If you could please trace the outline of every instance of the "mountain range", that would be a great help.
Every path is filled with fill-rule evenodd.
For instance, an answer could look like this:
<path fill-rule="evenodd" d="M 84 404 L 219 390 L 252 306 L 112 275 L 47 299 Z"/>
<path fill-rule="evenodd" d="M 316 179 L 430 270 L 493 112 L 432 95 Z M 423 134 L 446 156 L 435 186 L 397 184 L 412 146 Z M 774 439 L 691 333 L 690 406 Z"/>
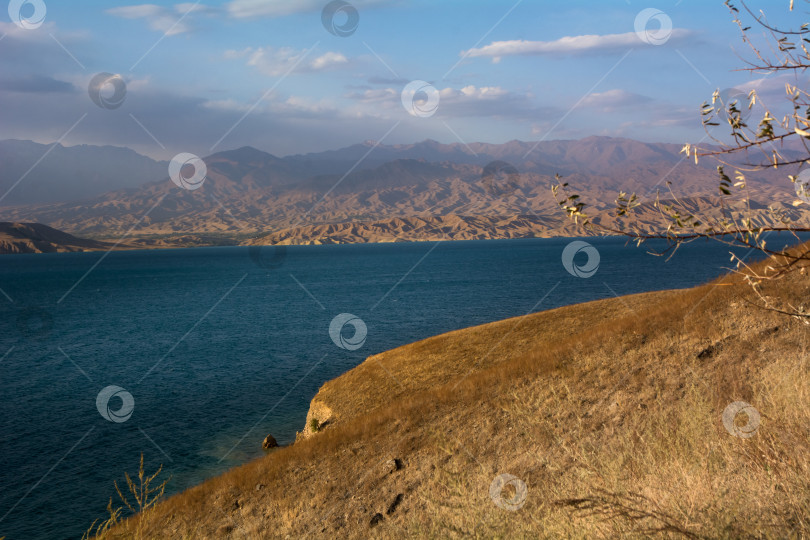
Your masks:
<path fill-rule="evenodd" d="M 681 145 L 641 142 L 628 139 L 595 136 L 579 140 L 531 142 L 444 144 L 429 140 L 413 144 L 384 145 L 369 141 L 337 150 L 280 157 L 247 146 L 204 157 L 208 173 L 202 187 L 191 192 L 180 188 L 167 177 L 167 164 L 115 147 L 47 147 L 24 141 L 0 141 L 0 159 L 16 166 L 0 169 L 0 186 L 19 185 L 10 191 L 0 207 L 0 220 L 12 222 L 39 222 L 73 234 L 101 240 L 116 240 L 126 235 L 128 246 L 156 247 L 212 244 L 291 244 L 445 239 L 508 238 L 578 234 L 559 209 L 550 191 L 558 173 L 592 206 L 591 213 L 604 222 L 614 219 L 610 213 L 618 191 L 636 192 L 648 203 L 660 192 L 662 198 L 680 197 L 698 213 L 717 211 L 717 162 L 705 158 L 697 164 L 680 153 Z M 747 178 L 755 208 L 772 205 L 799 219 L 805 214 L 790 205 L 796 197 L 786 171 L 769 169 Z M 646 203 L 639 211 L 637 220 L 651 228 L 661 221 L 658 210 Z M 37 167 L 34 148 L 48 154 Z M 18 182 L 17 172 L 30 167 L 28 177 Z M 52 186 L 25 190 L 30 181 L 33 186 Z M 802 155 L 786 148 L 786 155 Z"/>
<path fill-rule="evenodd" d="M 24 140 L 0 140 L 0 206 L 42 204 L 87 199 L 112 191 L 129 188 L 137 188 L 166 174 L 167 162 L 156 161 L 126 148 L 107 146 L 102 147 L 85 145 L 66 147 L 59 144 L 46 145 Z"/>

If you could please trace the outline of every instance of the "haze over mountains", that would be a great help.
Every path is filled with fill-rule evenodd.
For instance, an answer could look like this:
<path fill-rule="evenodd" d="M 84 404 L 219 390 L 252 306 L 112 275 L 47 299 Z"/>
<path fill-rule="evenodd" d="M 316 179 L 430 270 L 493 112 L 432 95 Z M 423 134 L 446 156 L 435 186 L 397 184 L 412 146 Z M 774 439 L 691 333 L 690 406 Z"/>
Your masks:
<path fill-rule="evenodd" d="M 137 188 L 147 182 L 162 177 L 166 172 L 167 162 L 159 162 L 126 148 L 111 146 L 92 146 L 84 145 L 65 147 L 60 144 L 46 145 L 24 140 L 0 140 L 0 197 L 5 196 L 0 202 L 0 206 L 37 204 L 85 199 L 110 191 L 127 188 Z"/>
<path fill-rule="evenodd" d="M 609 211 L 618 191 L 635 192 L 653 199 L 657 191 L 667 192 L 667 185 L 698 212 L 713 210 L 717 202 L 716 162 L 706 158 L 697 165 L 680 154 L 681 146 L 606 137 L 590 137 L 580 140 L 530 142 L 443 144 L 430 140 L 408 145 L 377 145 L 371 141 L 337 150 L 281 158 L 250 147 L 220 152 L 204 158 L 209 172 L 202 188 L 187 192 L 168 180 L 166 165 L 125 149 L 110 147 L 57 147 L 2 201 L 1 221 L 38 222 L 81 236 L 111 239 L 128 233 L 131 239 L 149 239 L 148 245 L 209 244 L 211 234 L 223 243 L 286 244 L 445 239 L 506 238 L 574 234 L 574 227 L 568 223 L 550 193 L 555 173 L 561 175 L 601 213 Z M 749 177 L 755 206 L 774 204 L 797 217 L 802 214 L 790 205 L 795 197 L 785 170 L 768 170 Z M 26 141 L 0 142 L 0 160 L 13 166 L 0 168 L 0 186 L 10 186 L 49 149 Z M 647 204 L 639 213 L 641 222 L 656 220 L 659 212 Z"/>

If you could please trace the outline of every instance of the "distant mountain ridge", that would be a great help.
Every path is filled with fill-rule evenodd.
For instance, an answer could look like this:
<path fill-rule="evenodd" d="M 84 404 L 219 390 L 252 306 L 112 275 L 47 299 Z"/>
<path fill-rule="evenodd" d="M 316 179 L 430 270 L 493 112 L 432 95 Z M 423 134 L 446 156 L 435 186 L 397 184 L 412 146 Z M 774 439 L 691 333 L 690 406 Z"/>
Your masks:
<path fill-rule="evenodd" d="M 195 191 L 184 191 L 169 181 L 165 167 L 152 181 L 136 188 L 120 189 L 78 201 L 0 208 L 0 219 L 39 222 L 76 234 L 98 238 L 115 238 L 132 229 L 133 238 L 167 238 L 199 234 L 219 235 L 247 243 L 325 243 L 339 241 L 391 241 L 437 237 L 428 227 L 432 224 L 448 231 L 437 236 L 449 238 L 518 237 L 572 232 L 550 193 L 555 174 L 560 174 L 593 206 L 592 211 L 600 215 L 610 209 L 618 191 L 636 192 L 650 201 L 661 190 L 665 196 L 697 197 L 696 208 L 710 209 L 705 197 L 717 195 L 716 162 L 704 159 L 697 165 L 680 154 L 681 145 L 596 136 L 579 140 L 531 142 L 444 144 L 429 140 L 414 144 L 381 145 L 368 141 L 338 150 L 281 157 L 249 147 L 219 152 L 204 158 L 208 171 L 203 187 Z M 748 178 L 756 204 L 772 203 L 792 213 L 793 188 L 782 169 L 764 171 Z M 502 174 L 483 179 L 485 167 L 495 163 Z M 363 224 L 353 232 L 346 224 Z M 643 219 L 652 225 L 652 214 Z M 531 223 L 519 216 L 531 216 Z"/>
<path fill-rule="evenodd" d="M 11 139 L 0 141 L 0 198 L 0 206 L 39 204 L 86 199 L 111 191 L 130 188 L 137 188 L 166 174 L 167 162 L 156 161 L 126 148 L 111 146 L 96 146 L 82 145 L 67 147 L 58 143 L 47 145 L 28 141 Z"/>

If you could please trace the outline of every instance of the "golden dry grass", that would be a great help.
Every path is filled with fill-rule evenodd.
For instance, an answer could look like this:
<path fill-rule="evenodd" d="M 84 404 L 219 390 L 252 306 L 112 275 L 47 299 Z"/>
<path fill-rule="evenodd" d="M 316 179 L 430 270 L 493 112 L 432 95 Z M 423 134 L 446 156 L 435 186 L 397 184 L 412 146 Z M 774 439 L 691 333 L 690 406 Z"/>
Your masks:
<path fill-rule="evenodd" d="M 810 369 L 806 357 L 808 327 L 793 319 L 752 306 L 753 294 L 737 277 L 727 277 L 699 288 L 598 301 L 446 334 L 373 357 L 358 368 L 325 385 L 316 398 L 334 411 L 334 420 L 318 434 L 172 497 L 152 510 L 145 527 L 148 537 L 197 538 L 351 537 L 597 538 L 601 537 L 800 538 L 810 536 Z M 752 438 L 732 437 L 720 419 L 725 408 L 734 401 L 747 401 L 759 411 L 762 422 Z M 525 504 L 514 512 L 498 507 L 490 496 L 490 484 L 501 473 L 512 474 L 527 485 Z M 800 273 L 765 287 L 764 293 L 778 298 L 810 298 L 810 281 Z M 132 520 L 110 537 L 127 537 Z"/>

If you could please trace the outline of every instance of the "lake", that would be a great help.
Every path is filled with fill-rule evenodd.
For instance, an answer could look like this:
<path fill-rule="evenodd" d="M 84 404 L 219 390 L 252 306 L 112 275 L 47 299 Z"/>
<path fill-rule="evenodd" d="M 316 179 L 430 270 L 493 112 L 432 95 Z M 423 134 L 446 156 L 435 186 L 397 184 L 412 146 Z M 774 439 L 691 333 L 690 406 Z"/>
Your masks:
<path fill-rule="evenodd" d="M 124 472 L 136 473 L 141 453 L 150 472 L 163 463 L 172 494 L 262 454 L 261 442 L 269 432 L 282 444 L 290 444 L 304 423 L 308 405 L 320 385 L 359 364 L 366 356 L 443 332 L 569 304 L 637 292 L 693 286 L 717 277 L 730 264 L 728 247 L 716 242 L 693 243 L 680 249 L 669 263 L 617 238 L 589 238 L 565 251 L 574 238 L 515 240 L 252 248 L 234 247 L 100 253 L 17 255 L 0 257 L 2 328 L 0 340 L 0 435 L 4 459 L 0 475 L 0 535 L 10 539 L 79 538 L 95 518 L 105 517 L 105 508 Z"/>

